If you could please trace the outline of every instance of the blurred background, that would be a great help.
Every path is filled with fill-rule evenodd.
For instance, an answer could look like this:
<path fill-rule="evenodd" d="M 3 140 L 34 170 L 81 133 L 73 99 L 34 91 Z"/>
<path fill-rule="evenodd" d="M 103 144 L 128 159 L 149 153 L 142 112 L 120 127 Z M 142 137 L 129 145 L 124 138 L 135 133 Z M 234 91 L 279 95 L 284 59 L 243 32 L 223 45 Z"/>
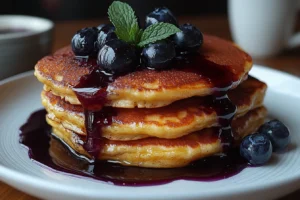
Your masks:
<path fill-rule="evenodd" d="M 276 60 L 283 60 L 292 65 L 299 54 L 300 48 L 300 33 L 298 33 L 297 44 L 292 47 L 286 48 L 285 44 L 292 37 L 293 33 L 300 30 L 300 15 L 296 11 L 300 0 L 205 0 L 120 0 L 131 5 L 135 11 L 142 25 L 144 24 L 145 16 L 157 7 L 166 6 L 173 12 L 178 19 L 180 24 L 188 22 L 198 27 L 202 32 L 215 35 L 229 40 L 233 40 L 251 55 L 254 59 L 255 63 L 269 65 L 277 65 L 276 68 L 284 68 Z M 97 26 L 103 23 L 108 23 L 107 10 L 113 0 L 5 0 L 1 0 L 0 9 L 0 16 L 7 14 L 36 16 L 52 20 L 55 26 L 52 32 L 52 52 L 62 47 L 70 44 L 70 40 L 76 31 L 84 27 Z M 293 67 L 291 71 L 300 74 L 300 70 L 295 72 Z M 292 59 L 286 59 L 287 55 L 289 57 L 293 56 Z"/>
<path fill-rule="evenodd" d="M 38 16 L 48 18 L 54 21 L 84 19 L 94 19 L 108 16 L 107 15 L 107 8 L 114 0 L 11 0 L 7 1 L 1 0 L 0 14 L 21 14 Z M 143 19 L 145 15 L 152 11 L 155 7 L 166 6 L 172 10 L 176 16 L 189 15 L 195 15 L 218 14 L 225 14 L 227 9 L 227 0 L 211 0 L 207 1 L 193 0 L 175 1 L 177 0 L 123 0 L 132 6 L 138 16 Z"/>

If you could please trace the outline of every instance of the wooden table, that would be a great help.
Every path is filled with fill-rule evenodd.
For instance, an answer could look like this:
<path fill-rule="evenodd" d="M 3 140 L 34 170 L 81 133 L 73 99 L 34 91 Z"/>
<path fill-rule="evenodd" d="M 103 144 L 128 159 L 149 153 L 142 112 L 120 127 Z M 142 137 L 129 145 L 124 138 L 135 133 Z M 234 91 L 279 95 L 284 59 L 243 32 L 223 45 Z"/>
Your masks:
<path fill-rule="evenodd" d="M 189 22 L 197 26 L 203 32 L 219 36 L 226 39 L 231 39 L 228 22 L 226 16 L 204 16 L 200 17 L 181 17 L 180 20 L 181 23 Z M 300 77 L 300 46 L 298 48 L 287 50 L 275 57 L 265 59 L 255 60 L 254 61 L 255 64 L 260 64 L 272 67 L 295 75 Z M 75 32 L 84 27 L 95 26 L 108 21 L 100 20 L 90 20 L 88 21 L 74 21 L 60 22 L 56 23 L 56 27 L 54 33 L 54 42 L 53 51 L 70 44 L 70 40 Z M 0 199 L 14 199 L 30 200 L 37 199 L 0 182 Z M 283 200 L 298 200 L 300 197 L 300 190 L 299 190 L 281 199 Z M 297 29 L 300 30 L 300 22 L 297 26 Z"/>

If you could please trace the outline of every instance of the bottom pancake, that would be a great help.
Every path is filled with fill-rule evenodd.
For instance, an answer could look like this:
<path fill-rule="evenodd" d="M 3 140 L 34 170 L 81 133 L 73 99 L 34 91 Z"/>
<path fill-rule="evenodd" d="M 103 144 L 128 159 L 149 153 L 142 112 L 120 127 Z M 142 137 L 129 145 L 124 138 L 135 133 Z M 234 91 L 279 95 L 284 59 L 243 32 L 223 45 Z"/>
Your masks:
<path fill-rule="evenodd" d="M 109 160 L 116 161 L 123 165 L 157 168 L 167 168 L 182 167 L 188 165 L 190 162 L 222 152 L 222 143 L 218 136 L 219 128 L 207 128 L 176 139 L 169 139 L 153 138 L 155 137 L 129 141 L 119 141 L 109 140 L 105 138 L 101 138 L 101 151 L 98 157 L 99 160 Z M 267 111 L 263 106 L 249 112 L 245 115 L 232 121 L 232 128 L 236 144 L 245 136 L 255 132 L 258 127 L 263 124 Z M 72 149 L 79 154 L 90 158 L 90 156 L 84 149 L 82 145 L 85 138 L 65 128 L 60 124 L 47 118 L 47 122 L 53 127 L 53 134 L 67 144 Z"/>

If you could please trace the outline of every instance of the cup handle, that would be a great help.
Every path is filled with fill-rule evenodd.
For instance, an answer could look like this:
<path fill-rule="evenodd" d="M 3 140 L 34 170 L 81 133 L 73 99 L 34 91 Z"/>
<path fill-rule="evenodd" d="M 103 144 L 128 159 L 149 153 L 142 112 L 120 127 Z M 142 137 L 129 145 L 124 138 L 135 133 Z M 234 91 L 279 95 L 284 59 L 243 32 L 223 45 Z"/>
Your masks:
<path fill-rule="evenodd" d="M 289 39 L 288 44 L 288 48 L 294 48 L 300 46 L 300 32 L 299 32 L 295 34 Z"/>

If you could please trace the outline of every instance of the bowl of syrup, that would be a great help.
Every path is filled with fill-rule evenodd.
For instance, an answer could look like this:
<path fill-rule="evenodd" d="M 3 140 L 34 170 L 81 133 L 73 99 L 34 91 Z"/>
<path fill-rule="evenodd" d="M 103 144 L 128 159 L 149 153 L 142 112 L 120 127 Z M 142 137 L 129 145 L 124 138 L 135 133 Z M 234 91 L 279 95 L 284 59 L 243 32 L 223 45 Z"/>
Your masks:
<path fill-rule="evenodd" d="M 52 42 L 52 35 L 54 24 L 49 20 L 41 18 L 29 16 L 17 15 L 0 15 L 0 73 L 0 80 L 19 73 L 33 69 L 36 62 L 41 58 L 51 52 Z"/>

